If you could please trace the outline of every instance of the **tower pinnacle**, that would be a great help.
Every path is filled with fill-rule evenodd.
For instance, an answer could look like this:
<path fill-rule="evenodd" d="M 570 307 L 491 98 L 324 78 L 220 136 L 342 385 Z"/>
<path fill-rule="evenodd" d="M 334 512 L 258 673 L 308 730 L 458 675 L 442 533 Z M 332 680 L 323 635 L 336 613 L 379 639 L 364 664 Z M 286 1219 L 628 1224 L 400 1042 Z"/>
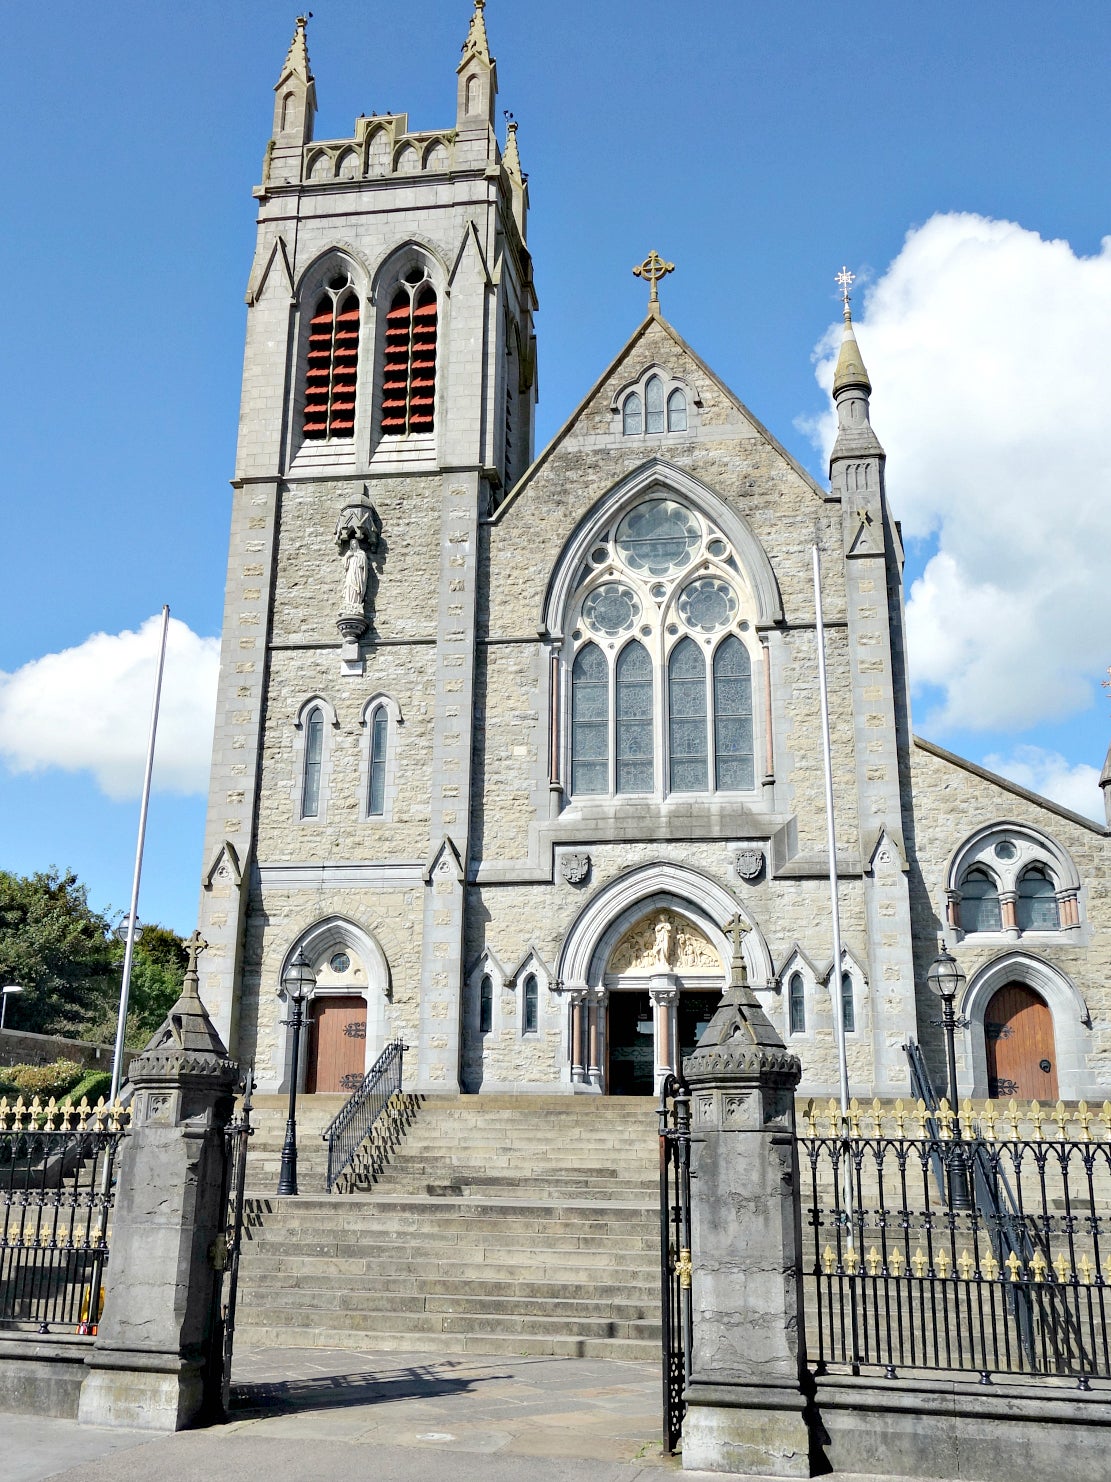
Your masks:
<path fill-rule="evenodd" d="M 466 39 L 463 45 L 461 66 L 471 59 L 476 58 L 486 63 L 490 63 L 491 59 L 484 17 L 485 0 L 474 0 L 475 7 Z"/>
<path fill-rule="evenodd" d="M 308 12 L 297 16 L 295 32 L 275 88 L 276 96 L 271 150 L 268 157 L 264 181 L 287 182 L 300 179 L 301 149 L 312 140 L 316 105 L 315 84 L 307 51 L 306 28 L 312 13 Z"/>
<path fill-rule="evenodd" d="M 279 87 L 291 77 L 295 77 L 306 83 L 311 83 L 313 79 L 307 49 L 307 40 L 306 33 L 308 20 L 312 18 L 312 11 L 296 17 L 296 29 L 277 86 Z"/>

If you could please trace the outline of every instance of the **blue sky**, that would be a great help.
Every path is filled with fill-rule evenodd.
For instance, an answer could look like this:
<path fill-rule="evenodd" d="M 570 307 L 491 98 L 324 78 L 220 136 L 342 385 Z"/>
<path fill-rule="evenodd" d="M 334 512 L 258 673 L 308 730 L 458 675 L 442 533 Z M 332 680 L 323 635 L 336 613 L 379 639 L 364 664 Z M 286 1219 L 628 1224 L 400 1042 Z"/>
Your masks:
<path fill-rule="evenodd" d="M 917 729 L 945 745 L 1090 808 L 1110 726 L 1102 676 L 1110 611 L 1097 564 L 1111 534 L 1111 435 L 1102 429 L 1111 369 L 1110 153 L 1106 58 L 1111 52 L 1111 8 L 1075 3 L 822 4 L 639 0 L 524 6 L 489 0 L 487 20 L 505 108 L 515 111 L 532 200 L 530 235 L 541 305 L 539 444 L 550 436 L 642 318 L 645 291 L 629 270 L 654 246 L 679 266 L 662 290 L 667 317 L 798 458 L 821 478 L 824 396 L 814 352 L 838 314 L 834 273 L 846 261 L 861 277 L 856 299 L 862 348 L 875 383 L 874 423 L 889 452 L 889 498 L 907 526 Z M 207 681 L 220 620 L 253 208 L 278 75 L 296 12 L 270 3 L 116 4 L 106 9 L 65 1 L 6 12 L 8 146 L 2 428 L 5 463 L 0 579 L 0 868 L 75 867 L 100 905 L 127 906 L 147 708 L 139 640 L 83 648 L 90 635 L 136 633 L 167 601 L 182 624 L 171 650 L 173 721 L 158 760 L 140 915 L 191 930 L 202 858 L 204 743 L 189 701 Z M 419 9 L 318 0 L 309 35 L 319 98 L 318 137 L 347 137 L 359 112 L 408 111 L 414 129 L 449 124 L 469 0 L 434 0 Z"/>

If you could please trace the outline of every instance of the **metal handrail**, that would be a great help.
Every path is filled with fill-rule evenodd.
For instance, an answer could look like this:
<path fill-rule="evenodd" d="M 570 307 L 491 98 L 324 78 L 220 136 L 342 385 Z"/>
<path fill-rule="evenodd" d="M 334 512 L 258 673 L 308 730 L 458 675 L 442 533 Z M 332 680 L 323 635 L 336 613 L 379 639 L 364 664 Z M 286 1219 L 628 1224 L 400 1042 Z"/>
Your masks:
<path fill-rule="evenodd" d="M 391 1101 L 402 1089 L 403 1053 L 408 1048 L 400 1039 L 389 1043 L 363 1078 L 361 1083 L 321 1135 L 328 1145 L 327 1190 L 332 1193 L 340 1178 L 353 1162 L 360 1148 Z"/>

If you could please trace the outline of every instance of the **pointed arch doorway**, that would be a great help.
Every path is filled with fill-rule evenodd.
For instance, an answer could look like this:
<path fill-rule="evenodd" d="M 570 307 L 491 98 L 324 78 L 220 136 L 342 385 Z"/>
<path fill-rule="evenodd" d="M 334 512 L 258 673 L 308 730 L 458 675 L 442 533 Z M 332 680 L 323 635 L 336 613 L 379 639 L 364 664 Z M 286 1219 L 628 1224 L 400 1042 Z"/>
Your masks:
<path fill-rule="evenodd" d="M 1056 1102 L 1058 1095 L 1057 1059 L 1052 1015 L 1044 997 L 1022 982 L 1010 982 L 999 988 L 992 996 L 985 1010 L 984 1020 L 989 1096 Z"/>

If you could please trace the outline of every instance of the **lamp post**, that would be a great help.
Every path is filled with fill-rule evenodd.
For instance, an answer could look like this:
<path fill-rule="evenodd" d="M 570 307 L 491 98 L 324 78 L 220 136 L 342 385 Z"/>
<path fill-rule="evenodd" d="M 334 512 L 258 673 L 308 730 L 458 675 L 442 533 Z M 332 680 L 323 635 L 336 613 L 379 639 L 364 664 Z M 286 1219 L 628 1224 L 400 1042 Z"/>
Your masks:
<path fill-rule="evenodd" d="M 285 1138 L 281 1154 L 278 1195 L 297 1195 L 296 1101 L 298 1080 L 300 1038 L 304 1020 L 304 1003 L 316 985 L 316 976 L 302 950 L 298 949 L 283 975 L 283 983 L 291 1008 L 291 1016 L 286 1022 L 292 1031 L 292 1052 L 288 1109 Z"/>
<path fill-rule="evenodd" d="M 927 984 L 942 1001 L 942 1020 L 933 1022 L 943 1028 L 946 1046 L 948 1087 L 951 1109 L 954 1115 L 952 1140 L 946 1160 L 948 1172 L 950 1206 L 955 1209 L 970 1209 L 971 1202 L 967 1167 L 963 1153 L 959 1111 L 955 1045 L 956 1028 L 967 1028 L 968 1021 L 955 1015 L 953 1002 L 967 981 L 958 963 L 942 946 L 927 973 Z"/>
<path fill-rule="evenodd" d="M 22 993 L 24 989 L 21 985 L 13 984 L 4 985 L 0 992 L 0 1031 L 3 1030 L 6 1013 L 6 1008 L 9 995 Z"/>

